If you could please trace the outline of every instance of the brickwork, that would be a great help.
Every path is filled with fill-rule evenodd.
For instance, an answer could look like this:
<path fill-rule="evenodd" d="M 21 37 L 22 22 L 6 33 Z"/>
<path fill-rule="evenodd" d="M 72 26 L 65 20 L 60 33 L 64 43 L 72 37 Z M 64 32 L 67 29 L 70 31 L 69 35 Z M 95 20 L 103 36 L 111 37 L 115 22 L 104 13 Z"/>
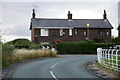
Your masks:
<path fill-rule="evenodd" d="M 58 40 L 61 40 L 63 42 L 71 42 L 83 40 L 86 40 L 88 33 L 87 33 L 89 30 L 89 40 L 91 40 L 95 41 L 96 39 L 100 39 L 102 43 L 103 42 L 111 42 L 111 29 L 88 29 L 90 30 L 85 29 L 72 29 L 72 36 L 69 36 L 69 29 L 63 29 L 63 32 L 66 33 L 62 35 L 64 36 L 60 36 L 60 29 L 49 29 L 49 36 L 41 36 L 40 31 L 40 29 L 32 29 L 31 34 L 32 42 L 36 43 L 47 42 L 52 43 Z M 102 36 L 98 35 L 98 32 L 104 32 L 104 36 Z M 76 35 L 76 30 L 77 30 L 77 34 Z"/>

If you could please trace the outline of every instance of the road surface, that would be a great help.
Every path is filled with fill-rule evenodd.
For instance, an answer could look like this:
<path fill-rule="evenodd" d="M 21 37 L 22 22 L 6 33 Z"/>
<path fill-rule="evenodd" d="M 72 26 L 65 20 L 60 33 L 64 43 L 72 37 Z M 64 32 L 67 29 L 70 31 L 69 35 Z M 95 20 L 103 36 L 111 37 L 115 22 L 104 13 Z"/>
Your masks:
<path fill-rule="evenodd" d="M 98 78 L 97 76 L 93 75 L 87 71 L 86 70 L 84 64 L 85 64 L 89 61 L 97 59 L 96 58 L 96 56 L 94 55 L 79 55 L 77 56 L 71 56 L 60 58 L 49 59 L 43 60 L 35 61 L 31 63 L 24 65 L 15 71 L 13 72 L 12 77 L 13 78 L 52 78 L 56 80 L 60 78 Z"/>

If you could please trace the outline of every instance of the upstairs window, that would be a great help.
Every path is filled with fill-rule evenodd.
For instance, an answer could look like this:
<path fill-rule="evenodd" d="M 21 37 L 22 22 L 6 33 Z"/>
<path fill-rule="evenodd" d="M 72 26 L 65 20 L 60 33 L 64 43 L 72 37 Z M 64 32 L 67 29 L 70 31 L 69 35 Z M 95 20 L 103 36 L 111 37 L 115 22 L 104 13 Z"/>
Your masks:
<path fill-rule="evenodd" d="M 49 30 L 47 29 L 41 29 L 41 36 L 49 36 Z"/>
<path fill-rule="evenodd" d="M 72 29 L 69 29 L 69 36 L 72 36 Z"/>

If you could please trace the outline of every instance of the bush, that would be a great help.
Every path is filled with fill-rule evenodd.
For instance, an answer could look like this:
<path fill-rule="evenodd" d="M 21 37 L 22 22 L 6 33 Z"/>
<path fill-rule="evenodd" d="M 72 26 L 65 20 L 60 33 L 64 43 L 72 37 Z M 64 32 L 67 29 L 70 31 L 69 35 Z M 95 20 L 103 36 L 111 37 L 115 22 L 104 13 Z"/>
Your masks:
<path fill-rule="evenodd" d="M 17 39 L 13 41 L 13 43 L 15 47 L 15 48 L 19 48 L 20 49 L 24 48 L 28 49 L 30 47 L 31 43 L 28 39 Z"/>
<path fill-rule="evenodd" d="M 115 46 L 115 44 L 113 43 L 94 43 L 96 46 L 96 48 L 100 47 L 104 49 L 111 49 L 109 48 Z"/>
<path fill-rule="evenodd" d="M 31 43 L 28 39 L 15 39 L 15 40 L 5 43 L 9 45 L 14 45 L 14 47 L 20 49 L 24 48 L 28 49 L 30 47 Z"/>
<path fill-rule="evenodd" d="M 15 49 L 13 45 L 11 45 L 3 44 L 2 47 L 2 54 L 5 55 L 3 54 L 7 55 L 11 55 L 14 50 Z"/>
<path fill-rule="evenodd" d="M 46 49 L 48 45 L 49 49 L 51 49 L 51 45 L 49 44 L 42 44 L 44 45 L 40 44 L 36 44 L 32 43 L 29 48 L 30 49 L 42 49 L 42 47 L 43 45 Z"/>
<path fill-rule="evenodd" d="M 117 44 L 115 45 L 120 45 L 120 42 L 118 37 L 112 37 L 112 43 Z"/>
<path fill-rule="evenodd" d="M 51 47 L 51 45 L 49 44 L 42 44 L 44 45 L 40 44 L 36 44 L 31 42 L 27 39 L 16 39 L 12 41 L 5 43 L 8 45 L 13 45 L 15 48 L 20 49 L 24 48 L 27 49 L 41 49 L 43 47 L 41 46 L 47 47 L 48 45 L 50 49 Z"/>
<path fill-rule="evenodd" d="M 107 48 L 111 47 L 109 46 L 114 46 L 114 44 L 108 43 L 99 43 L 89 42 L 81 41 L 81 42 L 67 43 L 62 43 L 56 44 L 57 50 L 58 50 L 58 54 L 95 54 L 98 52 L 96 51 L 98 47 Z"/>
<path fill-rule="evenodd" d="M 9 61 L 11 60 L 12 54 L 14 51 L 14 46 L 5 44 L 3 44 L 2 47 L 2 66 L 5 67 L 10 65 Z"/>

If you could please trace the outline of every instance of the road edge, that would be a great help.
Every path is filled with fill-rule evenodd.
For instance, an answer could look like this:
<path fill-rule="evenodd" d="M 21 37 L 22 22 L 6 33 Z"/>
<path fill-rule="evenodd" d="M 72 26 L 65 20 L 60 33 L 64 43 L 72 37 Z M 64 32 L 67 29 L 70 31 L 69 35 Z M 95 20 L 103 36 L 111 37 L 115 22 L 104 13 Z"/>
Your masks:
<path fill-rule="evenodd" d="M 99 70 L 100 68 L 98 66 L 95 67 L 99 68 L 99 69 L 94 69 L 92 65 L 95 64 L 95 61 L 90 61 L 85 64 L 85 69 L 92 74 L 98 76 L 99 78 L 106 79 L 111 79 L 111 77 L 103 73 L 99 72 Z M 117 77 L 117 79 L 118 79 L 118 78 Z"/>
<path fill-rule="evenodd" d="M 2 69 L 2 79 L 9 78 L 11 78 L 13 72 L 22 66 L 26 64 L 28 64 L 36 61 L 43 60 L 51 59 L 60 58 L 58 57 L 48 57 L 46 58 L 39 58 L 30 60 L 26 60 L 21 62 L 10 65 L 8 68 L 4 69 Z"/>

